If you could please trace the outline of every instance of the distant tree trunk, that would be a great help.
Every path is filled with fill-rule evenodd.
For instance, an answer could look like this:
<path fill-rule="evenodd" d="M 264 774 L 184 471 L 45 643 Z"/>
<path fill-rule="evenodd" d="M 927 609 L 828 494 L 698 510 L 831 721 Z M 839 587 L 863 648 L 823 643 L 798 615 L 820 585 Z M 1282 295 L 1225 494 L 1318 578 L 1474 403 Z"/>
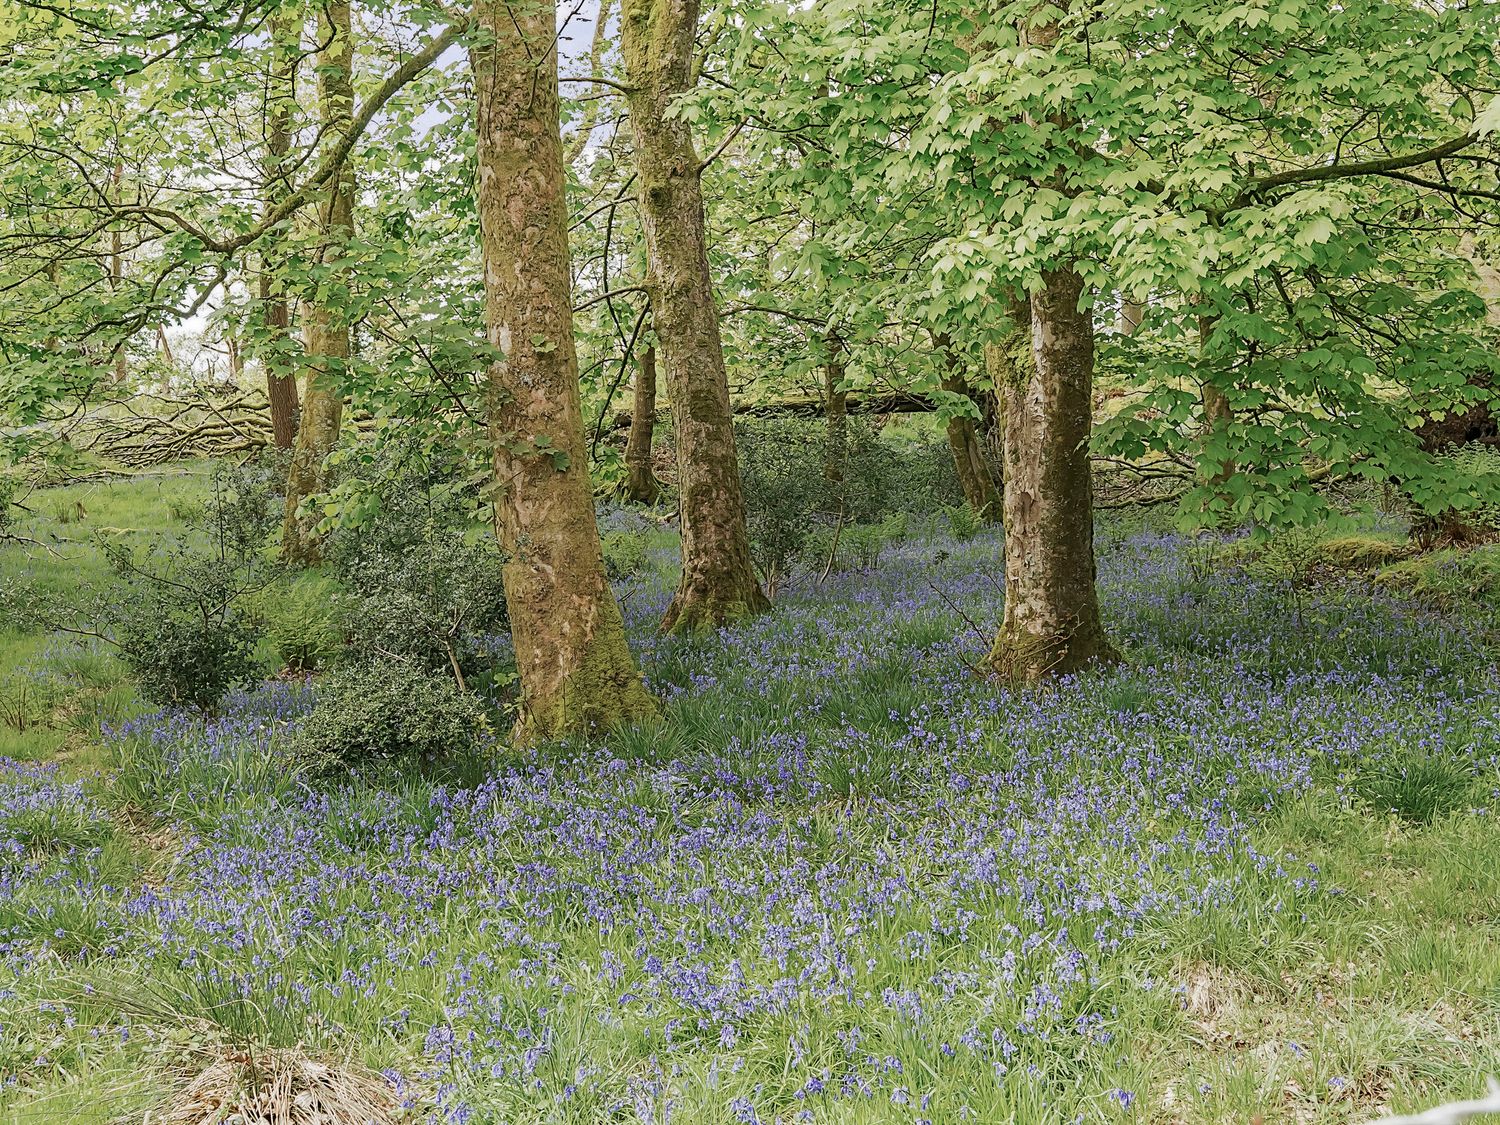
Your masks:
<path fill-rule="evenodd" d="M 1227 428 L 1233 421 L 1233 413 L 1226 395 L 1211 379 L 1204 377 L 1200 379 L 1200 397 L 1205 441 Z M 1235 473 L 1237 466 L 1231 458 L 1218 462 L 1205 462 L 1198 466 L 1199 478 L 1215 485 L 1221 484 Z M 1198 319 L 1199 331 L 1199 362 L 1205 361 L 1209 348 L 1209 344 L 1216 316 L 1200 315 Z"/>
<path fill-rule="evenodd" d="M 1121 293 L 1118 315 L 1116 321 L 1116 330 L 1120 335 L 1133 336 L 1143 321 L 1146 309 L 1145 302 L 1134 300 Z"/>
<path fill-rule="evenodd" d="M 842 386 L 846 375 L 845 342 L 836 330 L 831 329 L 825 334 L 824 389 L 825 412 L 827 427 L 824 473 L 826 480 L 837 486 L 844 482 L 847 468 L 848 424 L 847 392 Z"/>
<path fill-rule="evenodd" d="M 1003 677 L 1024 681 L 1077 671 L 1090 664 L 1118 659 L 1102 628 L 1095 581 L 1092 493 L 1088 448 L 1091 427 L 1094 330 L 1090 310 L 1079 310 L 1084 284 L 1075 269 L 1059 268 L 1044 275 L 1044 288 L 1029 299 L 1034 370 L 1021 370 L 1000 390 L 1005 420 L 1004 480 L 1006 591 L 1004 619 L 990 656 L 991 666 Z"/>
<path fill-rule="evenodd" d="M 269 25 L 273 59 L 266 107 L 265 160 L 265 210 L 271 211 L 289 192 L 285 161 L 291 150 L 293 109 L 296 103 L 296 86 L 299 22 L 281 13 L 273 16 Z M 288 339 L 290 328 L 290 308 L 284 293 L 278 291 L 274 250 L 263 251 L 259 281 L 259 295 L 266 338 L 262 343 L 261 361 L 264 371 L 274 447 L 285 451 L 293 448 L 298 426 L 298 398 L 295 374 L 278 370 L 277 345 Z"/>
<path fill-rule="evenodd" d="M 243 358 L 238 338 L 231 332 L 226 334 L 225 339 L 226 353 L 231 380 L 237 383 L 243 372 Z"/>
<path fill-rule="evenodd" d="M 954 414 L 945 422 L 945 430 L 960 485 L 969 507 L 987 523 L 998 524 L 1002 522 L 1003 498 L 999 487 L 996 483 L 980 437 L 979 425 L 971 416 Z M 960 395 L 979 406 L 974 399 L 963 373 L 960 359 L 947 334 L 933 333 L 933 340 L 941 354 L 944 368 L 941 384 L 943 390 L 951 394 Z"/>
<path fill-rule="evenodd" d="M 638 364 L 634 385 L 631 423 L 625 451 L 626 480 L 622 492 L 625 498 L 637 503 L 654 504 L 661 495 L 662 488 L 654 472 L 652 461 L 656 403 L 656 351 L 654 345 L 647 345 Z"/>
<path fill-rule="evenodd" d="M 308 308 L 304 333 L 307 363 L 301 420 L 289 472 L 282 546 L 283 558 L 295 563 L 312 564 L 320 560 L 321 546 L 314 516 L 302 510 L 303 501 L 327 488 L 326 459 L 336 445 L 341 427 L 343 399 L 342 378 L 350 353 L 350 332 L 341 309 L 312 303 Z M 336 138 L 351 129 L 353 99 L 351 19 L 348 0 L 328 0 L 319 13 L 319 42 L 327 44 L 319 58 L 319 109 L 325 134 Z M 353 234 L 354 178 L 348 161 L 321 203 L 322 257 L 332 256 Z"/>
<path fill-rule="evenodd" d="M 669 113 L 672 100 L 693 86 L 693 53 L 699 6 L 697 0 L 624 0 L 621 43 L 630 92 L 626 96 L 633 132 L 639 203 L 648 262 L 647 287 L 671 404 L 677 450 L 682 542 L 682 578 L 661 625 L 667 633 L 711 628 L 770 608 L 753 570 L 720 329 L 707 257 L 700 161 L 686 121 Z"/>
<path fill-rule="evenodd" d="M 111 250 L 109 266 L 110 289 L 112 294 L 118 293 L 124 279 L 123 264 L 122 233 L 117 223 L 110 233 Z M 128 359 L 125 342 L 121 341 L 114 351 L 114 378 L 116 383 L 123 383 L 128 375 Z M 111 176 L 111 193 L 117 206 L 122 200 L 123 164 L 116 163 Z"/>
<path fill-rule="evenodd" d="M 584 102 L 582 116 L 565 150 L 565 163 L 570 166 L 574 165 L 587 148 L 596 126 L 602 99 L 596 97 Z M 588 73 L 596 75 L 603 73 L 603 60 L 610 43 L 608 28 L 613 0 L 599 0 L 594 20 L 594 25 L 588 61 L 589 66 Z"/>
<path fill-rule="evenodd" d="M 588 474 L 571 306 L 564 167 L 559 121 L 555 10 L 552 5 L 514 5 L 501 0 L 480 0 L 475 17 L 487 40 L 471 49 L 477 111 L 478 191 L 489 341 L 505 355 L 489 369 L 487 401 L 498 495 L 496 506 L 497 533 L 509 556 L 503 579 L 523 697 L 515 736 L 522 742 L 611 727 L 656 714 L 629 650 L 619 609 L 606 579 Z"/>
<path fill-rule="evenodd" d="M 163 327 L 158 325 L 156 329 L 156 335 L 159 348 L 163 358 L 169 366 L 175 364 L 175 358 L 170 343 Z"/>

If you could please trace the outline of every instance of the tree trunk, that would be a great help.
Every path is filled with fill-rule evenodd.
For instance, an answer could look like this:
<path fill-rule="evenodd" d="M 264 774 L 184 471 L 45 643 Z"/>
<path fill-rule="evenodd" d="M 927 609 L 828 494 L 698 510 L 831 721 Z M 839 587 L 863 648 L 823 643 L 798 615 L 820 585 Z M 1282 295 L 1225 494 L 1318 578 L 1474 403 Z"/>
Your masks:
<path fill-rule="evenodd" d="M 844 341 L 836 330 L 831 329 L 825 334 L 824 389 L 825 413 L 827 428 L 827 441 L 824 463 L 824 476 L 842 495 L 846 470 L 848 437 L 847 417 L 848 413 L 847 391 L 842 387 L 846 374 Z"/>
<path fill-rule="evenodd" d="M 110 234 L 111 249 L 109 261 L 110 290 L 112 295 L 117 294 L 123 282 L 123 268 L 122 233 L 117 223 Z M 121 384 L 128 378 L 128 357 L 124 340 L 117 345 L 114 354 L 114 381 Z M 111 178 L 112 194 L 116 206 L 122 202 L 123 165 L 118 163 L 114 167 Z"/>
<path fill-rule="evenodd" d="M 327 488 L 326 458 L 337 443 L 342 419 L 343 394 L 342 378 L 350 353 L 350 333 L 341 311 L 327 304 L 309 304 L 304 332 L 307 363 L 301 420 L 289 472 L 282 546 L 283 557 L 293 563 L 314 564 L 322 557 L 315 515 L 303 510 L 303 501 Z M 319 108 L 325 135 L 335 139 L 351 129 L 353 99 L 351 22 L 348 0 L 327 0 L 320 13 L 318 35 L 325 47 L 319 58 Z M 319 205 L 323 236 L 320 253 L 325 260 L 353 235 L 354 179 L 348 161 Z"/>
<path fill-rule="evenodd" d="M 273 16 L 269 27 L 273 56 L 266 107 L 265 162 L 265 209 L 271 211 L 290 191 L 285 163 L 291 149 L 293 109 L 296 103 L 296 83 L 299 22 L 280 14 Z M 259 292 L 265 337 L 261 342 L 261 361 L 264 371 L 274 447 L 285 451 L 293 448 L 298 426 L 298 397 L 295 375 L 280 368 L 278 345 L 289 341 L 290 311 L 287 299 L 276 283 L 276 263 L 273 251 L 268 250 L 262 253 Z"/>
<path fill-rule="evenodd" d="M 647 288 L 672 410 L 677 450 L 682 543 L 682 578 L 661 625 L 666 632 L 708 629 L 770 608 L 753 571 L 722 345 L 707 256 L 699 160 L 686 122 L 669 114 L 670 101 L 693 86 L 693 50 L 698 12 L 698 0 L 625 0 L 622 11 L 622 50 L 630 93 L 626 94 L 633 132 L 639 203 L 648 262 Z"/>
<path fill-rule="evenodd" d="M 1143 320 L 1146 310 L 1145 302 L 1134 300 L 1122 293 L 1116 323 L 1116 330 L 1120 335 L 1131 336 L 1135 334 Z"/>
<path fill-rule="evenodd" d="M 1003 622 L 989 659 L 993 669 L 1004 677 L 1024 681 L 1074 672 L 1090 664 L 1118 659 L 1102 628 L 1095 582 L 1092 497 L 1088 445 L 1091 427 L 1094 330 L 1090 311 L 1078 309 L 1084 287 L 1078 272 L 1065 267 L 1044 274 L 1044 288 L 1029 301 L 1034 370 L 1020 370 L 1000 389 L 1005 417 L 1004 507 L 1005 519 L 1006 602 Z"/>
<path fill-rule="evenodd" d="M 1233 422 L 1234 415 L 1226 395 L 1210 378 L 1204 377 L 1200 379 L 1200 397 L 1205 443 L 1217 432 L 1224 430 Z M 1221 484 L 1236 472 L 1236 464 L 1231 458 L 1215 463 L 1201 461 L 1197 469 L 1201 479 L 1215 485 Z M 1216 316 L 1200 315 L 1198 319 L 1199 329 L 1199 353 L 1200 363 L 1205 361 Z"/>
<path fill-rule="evenodd" d="M 625 498 L 637 503 L 654 504 L 660 496 L 662 488 L 654 473 L 652 462 L 656 401 L 656 353 L 654 345 L 647 345 L 639 363 L 635 377 L 630 429 L 625 451 L 626 478 L 622 492 Z"/>
<path fill-rule="evenodd" d="M 998 524 L 1002 522 L 1003 500 L 984 450 L 978 423 L 967 414 L 951 416 L 945 423 L 945 431 L 954 461 L 956 474 L 968 506 L 987 523 Z M 980 406 L 974 399 L 961 368 L 961 361 L 946 334 L 934 333 L 934 343 L 942 354 L 944 369 L 941 385 L 945 392 L 963 397 Z"/>
<path fill-rule="evenodd" d="M 504 582 L 522 694 L 516 737 L 524 742 L 619 725 L 657 713 L 627 646 L 621 614 L 606 579 L 588 474 L 573 328 L 553 6 L 482 0 L 475 13 L 488 42 L 471 50 L 477 108 L 478 191 L 489 341 L 505 354 L 488 372 L 488 413 L 498 494 L 496 529 L 508 556 Z"/>

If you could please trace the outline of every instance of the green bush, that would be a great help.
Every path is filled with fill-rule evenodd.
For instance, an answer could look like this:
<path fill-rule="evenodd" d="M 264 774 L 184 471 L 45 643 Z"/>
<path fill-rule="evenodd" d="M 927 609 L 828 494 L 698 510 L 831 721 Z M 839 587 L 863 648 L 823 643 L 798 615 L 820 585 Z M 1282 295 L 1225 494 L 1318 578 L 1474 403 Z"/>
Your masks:
<path fill-rule="evenodd" d="M 452 679 L 403 660 L 383 659 L 333 668 L 319 683 L 317 704 L 290 740 L 290 754 L 312 772 L 327 774 L 385 762 L 430 763 L 473 755 L 482 745 L 489 727 L 486 712 L 476 696 L 460 689 Z"/>
<path fill-rule="evenodd" d="M 315 671 L 337 657 L 344 649 L 344 627 L 339 584 L 328 577 L 304 575 L 275 582 L 248 599 L 251 615 L 259 626 L 282 668 L 296 673 Z"/>
<path fill-rule="evenodd" d="M 951 534 L 955 541 L 962 543 L 970 541 L 979 535 L 984 526 L 983 520 L 967 502 L 950 506 L 943 510 Z"/>
<path fill-rule="evenodd" d="M 374 501 L 367 519 L 332 531 L 325 554 L 342 587 L 337 606 L 352 656 L 360 660 L 380 658 L 413 661 L 430 670 L 449 672 L 463 688 L 471 677 L 491 672 L 490 638 L 509 629 L 503 583 L 505 555 L 491 533 L 474 522 L 473 496 L 438 479 L 439 467 L 420 459 L 399 465 L 390 475 L 365 482 Z"/>
<path fill-rule="evenodd" d="M 115 642 L 144 699 L 154 704 L 212 710 L 230 688 L 251 679 L 255 666 L 253 655 L 256 636 L 246 621 L 230 610 L 220 613 L 199 613 L 195 607 L 170 597 L 156 596 L 126 609 L 115 630 Z"/>
<path fill-rule="evenodd" d="M 469 678 L 491 670 L 490 637 L 509 628 L 503 584 L 504 553 L 491 537 L 470 542 L 454 529 L 434 529 L 428 542 L 401 553 L 371 553 L 345 565 L 340 606 L 352 654 L 358 659 L 382 658 L 413 661 L 430 670 L 445 671 L 464 684 Z"/>
<path fill-rule="evenodd" d="M 753 559 L 772 588 L 785 576 L 817 527 L 828 522 L 833 498 L 824 469 L 826 431 L 798 420 L 778 419 L 736 422 L 736 432 Z"/>
<path fill-rule="evenodd" d="M 601 545 L 606 576 L 611 580 L 620 580 L 636 575 L 644 568 L 647 556 L 647 543 L 642 534 L 626 531 L 612 531 L 601 534 Z"/>

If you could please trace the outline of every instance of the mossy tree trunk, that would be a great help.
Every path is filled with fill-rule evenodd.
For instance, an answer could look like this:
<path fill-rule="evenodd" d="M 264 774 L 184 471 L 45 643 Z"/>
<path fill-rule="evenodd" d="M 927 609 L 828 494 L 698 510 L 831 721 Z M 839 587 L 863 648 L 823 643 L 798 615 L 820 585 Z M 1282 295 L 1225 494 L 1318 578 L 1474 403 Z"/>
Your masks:
<path fill-rule="evenodd" d="M 1090 310 L 1078 308 L 1084 296 L 1083 281 L 1075 270 L 1061 267 L 1045 274 L 1044 286 L 1029 302 L 1033 365 L 1016 367 L 1000 391 L 1005 422 L 1004 500 L 1006 601 L 1003 621 L 990 656 L 990 665 L 1003 677 L 1022 681 L 1075 672 L 1093 663 L 1118 659 L 1103 631 L 1097 595 L 1093 534 L 1092 486 L 1088 450 L 1092 418 L 1094 329 Z M 1024 305 L 1018 309 L 1018 324 L 1028 320 Z"/>
<path fill-rule="evenodd" d="M 296 74 L 300 22 L 280 12 L 270 22 L 272 61 L 265 107 L 265 211 L 270 211 L 290 192 L 286 165 L 292 142 L 292 115 L 296 100 Z M 288 450 L 293 447 L 297 429 L 298 398 L 295 376 L 279 368 L 275 342 L 285 340 L 290 330 L 289 303 L 277 284 L 274 250 L 262 252 L 259 280 L 259 295 L 265 336 L 261 345 L 261 360 L 265 375 L 273 442 L 277 449 Z"/>
<path fill-rule="evenodd" d="M 672 100 L 694 85 L 693 53 L 699 6 L 697 0 L 625 0 L 622 7 L 621 43 L 629 91 L 626 96 L 632 128 L 653 323 L 672 410 L 677 453 L 682 542 L 682 578 L 661 626 L 667 632 L 712 628 L 770 607 L 752 566 L 723 350 L 707 255 L 700 163 L 687 123 L 670 113 Z"/>
<path fill-rule="evenodd" d="M 997 524 L 1002 521 L 1003 499 L 984 449 L 978 422 L 967 414 L 955 414 L 945 422 L 945 432 L 953 459 L 957 478 L 969 507 L 987 523 Z M 969 399 L 982 414 L 982 408 L 973 395 L 963 372 L 961 359 L 947 336 L 939 333 L 932 336 L 944 364 L 941 385 L 945 392 Z"/>
<path fill-rule="evenodd" d="M 624 457 L 626 476 L 622 491 L 625 498 L 638 503 L 655 504 L 663 489 L 655 474 L 652 462 L 656 404 L 657 365 L 655 344 L 647 344 L 638 365 L 634 381 L 631 421 Z"/>
<path fill-rule="evenodd" d="M 327 489 L 327 458 L 338 441 L 342 418 L 344 372 L 351 353 L 349 326 L 335 299 L 308 304 L 304 329 L 306 367 L 300 424 L 294 446 L 288 482 L 281 554 L 287 561 L 305 565 L 316 563 L 322 554 L 315 516 L 304 509 L 304 500 Z M 324 46 L 318 57 L 319 109 L 323 134 L 335 138 L 351 130 L 353 103 L 351 11 L 347 0 L 328 0 L 319 12 L 318 41 Z M 354 233 L 353 210 L 355 187 L 352 169 L 347 161 L 319 204 L 319 218 L 322 235 L 320 253 L 324 260 L 338 255 L 339 249 Z"/>
<path fill-rule="evenodd" d="M 560 131 L 554 6 L 482 0 L 475 13 L 486 44 L 471 49 L 477 111 L 478 198 L 484 266 L 487 338 L 505 356 L 488 371 L 487 403 L 497 486 L 496 530 L 508 555 L 503 579 L 522 690 L 516 738 L 524 742 L 613 727 L 657 713 L 626 644 L 621 613 L 606 580 L 588 473 L 572 321 L 563 152 Z"/>

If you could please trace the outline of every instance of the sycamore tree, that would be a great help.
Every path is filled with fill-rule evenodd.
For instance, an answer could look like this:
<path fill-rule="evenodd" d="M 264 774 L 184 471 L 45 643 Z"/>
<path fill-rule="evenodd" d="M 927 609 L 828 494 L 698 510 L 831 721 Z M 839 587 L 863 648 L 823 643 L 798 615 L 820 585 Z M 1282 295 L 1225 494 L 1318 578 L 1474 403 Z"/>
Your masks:
<path fill-rule="evenodd" d="M 832 208 L 940 227 L 914 280 L 926 316 L 960 336 L 998 346 L 1017 328 L 1031 341 L 1022 362 L 1000 365 L 1005 433 L 1006 615 L 990 660 L 997 673 L 1028 679 L 1114 658 L 1097 612 L 1088 454 L 1093 428 L 1093 378 L 1101 342 L 1095 309 L 1115 290 L 1150 303 L 1158 332 L 1184 338 L 1206 332 L 1201 352 L 1135 372 L 1145 404 L 1108 427 L 1108 447 L 1128 455 L 1170 449 L 1203 465 L 1183 511 L 1198 519 L 1310 520 L 1322 509 L 1313 483 L 1329 473 L 1398 481 L 1424 507 L 1462 505 L 1468 485 L 1422 449 L 1410 425 L 1419 414 L 1462 407 L 1488 395 L 1496 358 L 1476 335 L 1479 312 L 1456 241 L 1480 203 L 1494 216 L 1496 150 L 1487 133 L 1500 11 L 1493 5 L 1436 8 L 1377 2 L 1339 9 L 1293 0 L 1240 4 L 1122 0 L 1091 5 L 937 3 L 916 7 L 882 0 L 849 0 L 810 7 L 765 5 L 746 11 L 736 88 L 752 91 L 759 115 L 774 122 L 822 96 L 832 101 L 825 158 L 836 172 L 812 187 Z"/>

